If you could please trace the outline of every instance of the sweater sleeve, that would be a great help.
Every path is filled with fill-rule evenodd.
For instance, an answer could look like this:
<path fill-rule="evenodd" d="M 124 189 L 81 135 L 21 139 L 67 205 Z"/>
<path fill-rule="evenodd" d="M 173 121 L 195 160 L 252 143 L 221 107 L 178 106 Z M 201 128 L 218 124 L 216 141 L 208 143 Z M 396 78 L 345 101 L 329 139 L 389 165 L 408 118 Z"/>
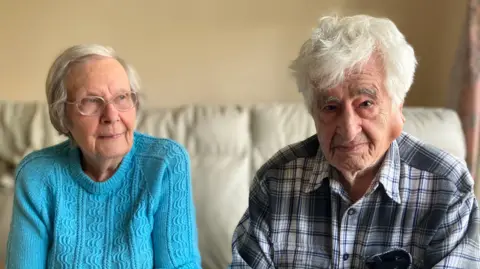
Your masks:
<path fill-rule="evenodd" d="M 198 239 L 191 183 L 190 160 L 187 152 L 181 145 L 174 143 L 168 151 L 164 168 L 159 180 L 161 186 L 158 191 L 158 207 L 154 215 L 153 241 L 154 255 L 154 268 L 173 269 L 201 268 L 200 255 L 198 247 Z"/>
<path fill-rule="evenodd" d="M 38 172 L 34 163 L 30 162 L 19 166 L 16 175 L 12 220 L 7 245 L 7 253 L 6 268 L 24 269 L 41 269 L 46 268 L 47 257 L 49 242 L 49 217 L 48 213 L 49 201 L 49 187 L 43 182 L 42 173 Z"/>

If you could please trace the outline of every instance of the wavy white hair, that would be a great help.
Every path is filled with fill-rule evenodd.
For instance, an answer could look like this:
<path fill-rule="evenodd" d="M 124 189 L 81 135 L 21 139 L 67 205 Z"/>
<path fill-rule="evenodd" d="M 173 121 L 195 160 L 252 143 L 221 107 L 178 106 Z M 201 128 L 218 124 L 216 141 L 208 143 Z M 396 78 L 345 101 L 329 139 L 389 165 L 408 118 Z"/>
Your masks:
<path fill-rule="evenodd" d="M 379 54 L 384 65 L 386 77 L 386 89 L 394 104 L 402 104 L 412 84 L 417 62 L 412 46 L 406 41 L 404 36 L 390 19 L 382 18 L 377 18 L 366 15 L 356 15 L 343 17 L 335 16 L 326 16 L 319 19 L 318 24 L 311 36 L 302 46 L 298 56 L 290 66 L 297 83 L 298 90 L 303 94 L 305 102 L 310 112 L 312 108 L 313 91 L 331 88 L 343 81 L 345 70 L 358 69 L 365 63 L 374 52 Z"/>
<path fill-rule="evenodd" d="M 66 117 L 65 108 L 65 102 L 67 99 L 67 89 L 65 84 L 67 76 L 71 68 L 75 64 L 80 63 L 92 57 L 108 57 L 116 59 L 123 67 L 127 74 L 130 84 L 131 90 L 135 92 L 140 91 L 140 79 L 134 68 L 123 60 L 116 52 L 113 48 L 97 44 L 80 44 L 68 48 L 61 53 L 55 60 L 49 70 L 46 81 L 46 95 L 49 108 L 49 112 L 50 120 L 55 129 L 61 134 L 69 136 L 69 133 L 66 127 L 68 122 Z M 140 99 L 137 103 L 137 110 L 140 103 Z"/>

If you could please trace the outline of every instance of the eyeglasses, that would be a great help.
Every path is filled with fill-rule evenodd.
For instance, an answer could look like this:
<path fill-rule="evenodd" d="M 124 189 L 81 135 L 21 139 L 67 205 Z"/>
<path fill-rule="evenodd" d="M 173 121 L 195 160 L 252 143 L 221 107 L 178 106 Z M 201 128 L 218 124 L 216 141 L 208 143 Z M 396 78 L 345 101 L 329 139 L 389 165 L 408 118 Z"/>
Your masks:
<path fill-rule="evenodd" d="M 122 93 L 115 96 L 108 102 L 103 98 L 98 96 L 91 96 L 85 97 L 78 101 L 72 102 L 65 101 L 68 104 L 75 104 L 79 113 L 85 116 L 91 116 L 100 114 L 104 110 L 105 106 L 111 103 L 117 110 L 122 112 L 127 111 L 135 107 L 138 101 L 137 94 L 134 92 L 128 92 L 126 93 Z"/>

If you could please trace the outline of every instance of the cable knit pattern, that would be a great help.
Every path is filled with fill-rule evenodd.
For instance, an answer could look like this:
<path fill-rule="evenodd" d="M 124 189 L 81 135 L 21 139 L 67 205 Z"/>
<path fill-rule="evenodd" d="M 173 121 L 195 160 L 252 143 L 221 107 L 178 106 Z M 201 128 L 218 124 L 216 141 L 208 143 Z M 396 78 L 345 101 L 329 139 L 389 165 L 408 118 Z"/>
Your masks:
<path fill-rule="evenodd" d="M 57 266 L 65 267 L 64 266 L 75 262 L 74 251 L 74 240 L 77 233 L 77 229 L 74 224 L 78 222 L 78 216 L 75 211 L 77 200 L 80 193 L 78 188 L 75 188 L 73 184 L 65 184 L 64 186 L 60 185 L 60 194 L 63 199 L 63 203 L 58 205 L 63 213 L 63 217 L 58 220 L 58 226 L 62 227 L 63 233 L 59 234 L 58 238 L 58 242 L 63 245 L 58 250 L 59 255 L 57 259 L 58 263 L 54 265 Z M 62 173 L 63 178 L 67 173 Z"/>
<path fill-rule="evenodd" d="M 118 221 L 114 222 L 114 233 L 112 261 L 113 264 L 127 264 L 129 257 L 128 238 L 123 231 L 122 233 L 124 225 L 128 222 L 129 216 L 131 214 L 129 204 L 129 197 L 130 192 L 129 191 L 132 187 L 131 181 L 125 181 L 122 187 L 118 193 L 118 197 L 116 197 L 118 205 L 115 208 L 114 214 L 118 217 Z M 127 177 L 128 178 L 133 178 L 133 168 Z"/>
<path fill-rule="evenodd" d="M 181 226 L 186 221 L 192 221 L 189 219 L 185 220 L 184 216 L 188 216 L 188 212 L 189 208 L 184 206 L 185 201 L 180 199 L 182 197 L 188 197 L 187 189 L 186 183 L 188 179 L 188 173 L 187 175 L 188 168 L 186 167 L 187 163 L 183 161 L 184 153 L 180 147 L 173 147 L 169 148 L 164 148 L 168 155 L 171 162 L 171 173 L 179 176 L 170 183 L 171 193 L 175 193 L 179 195 L 175 196 L 169 196 L 170 200 L 169 204 L 173 206 L 172 214 L 170 218 L 171 221 L 167 227 L 172 227 Z M 188 250 L 185 240 L 191 237 L 190 231 L 183 231 L 169 228 L 173 238 L 171 247 L 170 245 L 174 260 L 185 255 L 189 255 L 189 253 L 183 253 Z"/>
<path fill-rule="evenodd" d="M 24 269 L 43 268 L 200 268 L 200 258 L 190 177 L 190 163 L 188 153 L 181 145 L 169 139 L 160 139 L 136 132 L 134 136 L 134 145 L 125 157 L 114 175 L 105 182 L 94 182 L 83 172 L 80 164 L 81 156 L 79 149 L 69 147 L 68 142 L 34 152 L 25 157 L 17 168 L 16 174 L 15 197 L 11 229 L 8 241 L 7 268 Z"/>

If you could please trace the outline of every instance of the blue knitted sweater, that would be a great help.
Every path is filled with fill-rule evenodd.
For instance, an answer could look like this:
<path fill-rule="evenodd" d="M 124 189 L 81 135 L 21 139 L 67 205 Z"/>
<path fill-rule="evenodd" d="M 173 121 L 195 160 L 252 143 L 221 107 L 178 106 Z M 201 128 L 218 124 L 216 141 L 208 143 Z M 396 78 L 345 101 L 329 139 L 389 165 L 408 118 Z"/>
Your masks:
<path fill-rule="evenodd" d="M 80 149 L 69 147 L 69 141 L 31 153 L 23 159 L 16 170 L 16 183 L 11 230 L 8 239 L 7 268 L 17 269 L 54 268 L 201 268 L 190 176 L 190 163 L 188 154 L 184 148 L 172 140 L 156 138 L 135 132 L 133 148 L 123 159 L 118 169 L 112 177 L 103 183 L 93 181 L 82 171 Z"/>

